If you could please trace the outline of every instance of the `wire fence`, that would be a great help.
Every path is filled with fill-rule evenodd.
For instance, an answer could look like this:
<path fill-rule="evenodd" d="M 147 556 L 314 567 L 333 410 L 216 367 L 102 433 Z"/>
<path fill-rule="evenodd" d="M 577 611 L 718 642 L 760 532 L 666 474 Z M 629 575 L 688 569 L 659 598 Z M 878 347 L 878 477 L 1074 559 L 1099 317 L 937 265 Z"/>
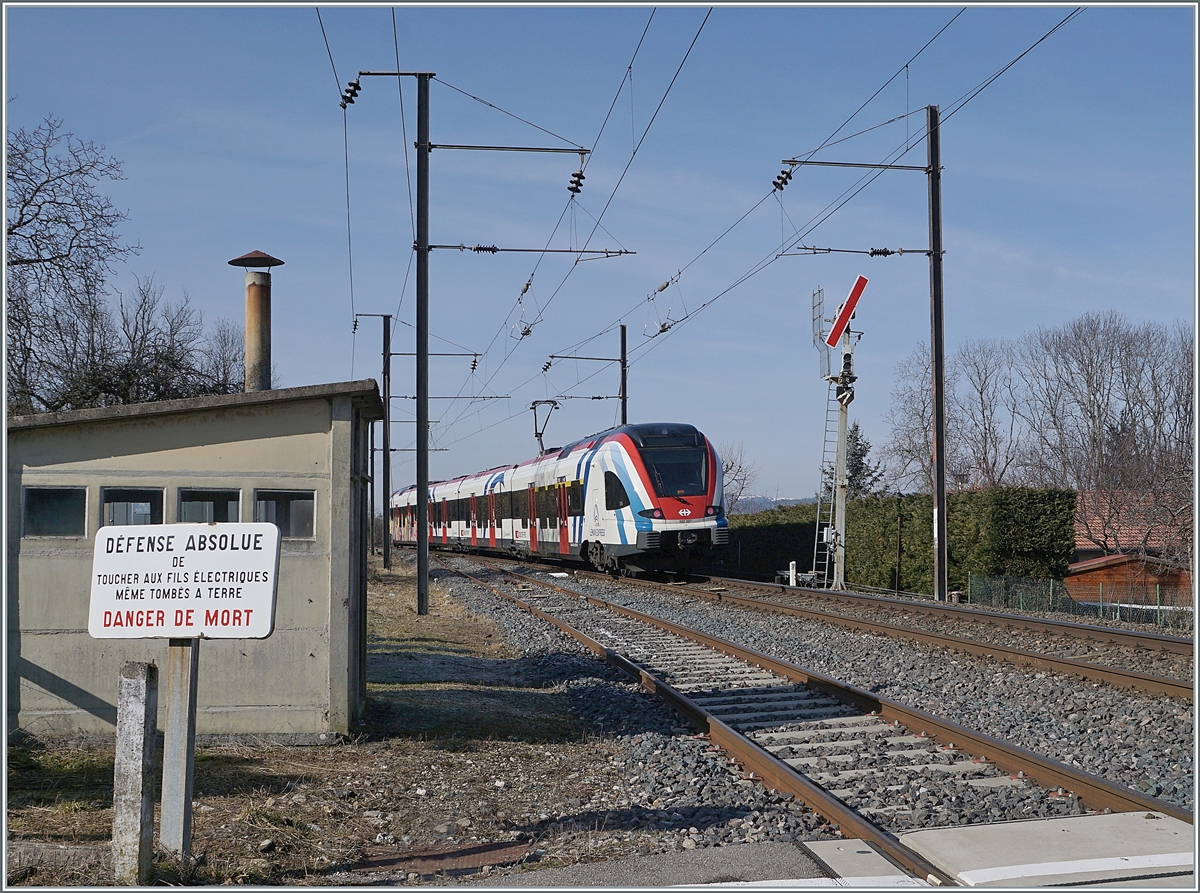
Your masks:
<path fill-rule="evenodd" d="M 965 596 L 967 603 L 975 606 L 1022 611 L 1059 612 L 1083 617 L 1154 624 L 1171 630 L 1191 632 L 1194 627 L 1191 589 L 1158 585 L 1116 584 L 1065 584 L 1061 581 L 1028 579 L 1004 576 L 988 577 L 969 575 Z"/>

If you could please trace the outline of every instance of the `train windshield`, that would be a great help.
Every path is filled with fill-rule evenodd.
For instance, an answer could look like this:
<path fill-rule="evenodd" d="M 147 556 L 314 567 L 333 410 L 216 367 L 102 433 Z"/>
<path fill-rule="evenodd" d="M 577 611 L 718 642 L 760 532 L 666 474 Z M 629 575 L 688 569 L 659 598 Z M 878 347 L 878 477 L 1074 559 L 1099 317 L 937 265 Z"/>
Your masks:
<path fill-rule="evenodd" d="M 641 455 L 657 495 L 661 497 L 680 496 L 699 496 L 707 493 L 707 450 L 700 447 L 668 446 L 647 446 L 642 448 Z"/>

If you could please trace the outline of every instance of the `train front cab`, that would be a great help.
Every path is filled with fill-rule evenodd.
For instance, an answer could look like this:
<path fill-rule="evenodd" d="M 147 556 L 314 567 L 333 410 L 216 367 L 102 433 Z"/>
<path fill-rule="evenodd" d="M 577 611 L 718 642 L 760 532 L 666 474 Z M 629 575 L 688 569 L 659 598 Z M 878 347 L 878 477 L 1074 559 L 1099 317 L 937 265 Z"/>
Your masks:
<path fill-rule="evenodd" d="M 703 556 L 728 542 L 728 530 L 722 507 L 723 491 L 719 458 L 707 439 L 691 425 L 657 423 L 625 426 L 608 434 L 597 453 L 589 489 L 589 523 L 599 520 L 587 532 L 597 538 L 584 551 L 591 562 L 613 570 L 618 563 L 675 568 L 686 565 L 692 556 Z"/>

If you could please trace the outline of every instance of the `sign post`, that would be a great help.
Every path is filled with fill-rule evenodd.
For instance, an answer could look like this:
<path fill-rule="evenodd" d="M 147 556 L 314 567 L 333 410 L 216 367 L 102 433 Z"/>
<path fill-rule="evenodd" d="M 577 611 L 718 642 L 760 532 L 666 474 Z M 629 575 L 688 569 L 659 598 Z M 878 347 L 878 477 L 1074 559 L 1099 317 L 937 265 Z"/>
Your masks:
<path fill-rule="evenodd" d="M 167 677 L 167 696 L 159 839 L 165 850 L 185 856 L 190 855 L 191 829 L 191 809 L 194 774 L 194 752 L 199 649 L 200 639 L 171 638 L 169 642 Z"/>
<path fill-rule="evenodd" d="M 274 629 L 280 539 L 279 528 L 270 523 L 187 524 L 102 527 L 97 533 L 94 546 L 88 633 L 95 638 L 166 638 L 169 642 L 160 842 L 168 851 L 190 856 L 191 821 L 199 650 L 200 638 L 268 638 Z"/>

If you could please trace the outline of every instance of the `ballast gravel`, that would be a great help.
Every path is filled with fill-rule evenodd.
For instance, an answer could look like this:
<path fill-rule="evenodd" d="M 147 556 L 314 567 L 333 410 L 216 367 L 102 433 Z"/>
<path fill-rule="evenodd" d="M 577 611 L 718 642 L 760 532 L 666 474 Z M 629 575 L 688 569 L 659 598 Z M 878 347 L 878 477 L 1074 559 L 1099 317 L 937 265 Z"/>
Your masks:
<path fill-rule="evenodd" d="M 952 615 L 927 614 L 891 604 L 859 604 L 848 601 L 831 602 L 801 590 L 765 595 L 761 590 L 744 589 L 739 592 L 736 584 L 726 581 L 722 589 L 732 594 L 757 600 L 778 602 L 786 605 L 956 637 L 1047 655 L 1078 660 L 1170 678 L 1191 679 L 1194 671 L 1193 655 L 1131 647 L 1096 639 L 1086 639 L 988 623 Z M 1150 624 L 1139 624 L 1136 631 L 1175 635 L 1186 634 L 1190 631 L 1155 627 Z"/>
<path fill-rule="evenodd" d="M 1191 810 L 1194 802 L 1194 705 L 1165 697 L 1142 696 L 1097 683 L 1054 674 L 1028 672 L 968 655 L 873 635 L 855 633 L 812 621 L 771 615 L 612 584 L 598 584 L 577 580 L 572 585 L 580 591 L 759 650 L 911 706 L 947 718 L 981 732 Z"/>
<path fill-rule="evenodd" d="M 1194 800 L 1194 705 L 1166 698 L 1141 696 L 1096 683 L 1051 674 L 1027 672 L 970 656 L 872 635 L 859 634 L 815 622 L 760 613 L 607 582 L 553 579 L 545 571 L 530 569 L 529 574 L 759 650 L 903 703 L 953 720 L 979 731 L 1191 810 Z M 453 587 L 473 611 L 493 617 L 518 644 L 525 637 L 553 636 L 556 649 L 581 649 L 571 639 L 478 586 L 464 582 Z M 1006 818 L 1030 817 L 1021 804 L 1013 812 L 999 807 Z M 987 806 L 987 817 L 996 820 L 994 804 Z"/>
<path fill-rule="evenodd" d="M 610 767 L 623 780 L 534 815 L 530 835 L 539 842 L 532 859 L 568 862 L 583 856 L 595 858 L 609 850 L 650 854 L 748 842 L 832 839 L 838 836 L 835 829 L 790 795 L 766 790 L 706 739 L 699 736 L 670 709 L 600 661 L 571 637 L 464 578 L 434 569 L 430 577 L 453 598 L 473 612 L 493 620 L 511 647 L 536 660 L 543 679 L 558 678 L 557 689 L 586 696 L 572 698 L 572 712 L 612 743 Z M 589 853 L 577 852 L 580 831 L 587 832 Z"/>

